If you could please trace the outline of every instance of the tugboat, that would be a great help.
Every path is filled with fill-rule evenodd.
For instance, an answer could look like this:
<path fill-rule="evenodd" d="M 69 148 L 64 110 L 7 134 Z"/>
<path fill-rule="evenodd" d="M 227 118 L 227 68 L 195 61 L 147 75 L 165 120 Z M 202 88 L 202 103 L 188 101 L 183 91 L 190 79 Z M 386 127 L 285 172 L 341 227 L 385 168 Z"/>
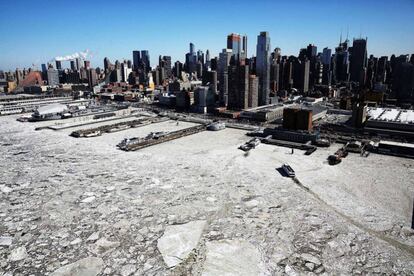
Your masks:
<path fill-rule="evenodd" d="M 117 145 L 118 148 L 123 150 L 127 149 L 128 145 L 129 145 L 140 142 L 142 139 L 138 137 L 134 137 L 132 138 L 126 138 L 124 139 L 118 144 Z"/>
<path fill-rule="evenodd" d="M 334 165 L 339 164 L 342 160 L 340 156 L 336 155 L 330 155 L 328 158 L 328 162 L 330 165 Z"/>
<path fill-rule="evenodd" d="M 283 171 L 287 174 L 287 176 L 291 177 L 295 177 L 295 171 L 290 167 L 291 166 L 287 164 L 283 164 L 282 167 Z"/>
<path fill-rule="evenodd" d="M 259 145 L 261 141 L 259 140 L 261 139 L 255 138 L 253 139 L 252 139 L 247 143 L 250 147 L 251 145 L 251 148 L 254 148 Z"/>

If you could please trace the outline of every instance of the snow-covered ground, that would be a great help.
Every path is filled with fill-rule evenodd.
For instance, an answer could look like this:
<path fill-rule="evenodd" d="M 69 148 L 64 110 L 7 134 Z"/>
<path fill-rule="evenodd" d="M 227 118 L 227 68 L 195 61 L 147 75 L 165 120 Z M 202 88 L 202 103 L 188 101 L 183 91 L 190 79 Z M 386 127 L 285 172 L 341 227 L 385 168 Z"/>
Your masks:
<path fill-rule="evenodd" d="M 17 115 L 0 118 L 0 275 L 67 275 L 71 272 L 116 275 L 214 275 L 218 273 L 231 275 L 320 274 L 411 274 L 414 269 L 414 233 L 410 230 L 412 201 L 414 194 L 414 160 L 372 154 L 366 158 L 351 153 L 337 166 L 329 166 L 325 159 L 341 145 L 318 149 L 312 156 L 303 156 L 303 151 L 295 150 L 294 154 L 287 148 L 261 144 L 247 155 L 236 148 L 249 139 L 244 131 L 231 129 L 215 132 L 207 131 L 133 152 L 122 152 L 115 146 L 125 137 L 144 136 L 153 131 L 168 131 L 194 126 L 190 123 L 168 121 L 91 138 L 74 138 L 67 136 L 75 129 L 34 131 L 34 128 L 46 123 L 21 123 L 16 121 Z M 275 169 L 288 162 L 295 170 L 302 187 Z"/>

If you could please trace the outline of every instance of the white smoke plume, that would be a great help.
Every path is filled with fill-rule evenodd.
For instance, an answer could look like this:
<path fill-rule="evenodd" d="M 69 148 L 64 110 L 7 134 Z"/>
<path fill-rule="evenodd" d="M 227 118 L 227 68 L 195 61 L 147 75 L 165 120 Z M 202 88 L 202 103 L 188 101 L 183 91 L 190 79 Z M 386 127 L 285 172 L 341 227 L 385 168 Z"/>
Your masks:
<path fill-rule="evenodd" d="M 66 61 L 73 60 L 77 58 L 86 59 L 89 55 L 90 57 L 90 53 L 89 49 L 84 50 L 86 51 L 77 52 L 70 55 L 62 56 L 58 56 L 53 59 L 56 61 Z"/>

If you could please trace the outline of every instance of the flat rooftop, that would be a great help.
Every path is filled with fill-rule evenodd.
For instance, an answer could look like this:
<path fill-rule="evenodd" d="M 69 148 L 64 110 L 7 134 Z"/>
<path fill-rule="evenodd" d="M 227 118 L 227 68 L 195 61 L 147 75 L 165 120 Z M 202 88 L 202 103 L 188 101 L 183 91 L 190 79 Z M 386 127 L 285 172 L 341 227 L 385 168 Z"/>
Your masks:
<path fill-rule="evenodd" d="M 414 123 L 414 110 L 399 109 L 393 108 L 384 108 L 372 107 L 368 107 L 368 116 L 370 116 L 370 120 L 381 121 L 391 122 L 404 123 Z"/>

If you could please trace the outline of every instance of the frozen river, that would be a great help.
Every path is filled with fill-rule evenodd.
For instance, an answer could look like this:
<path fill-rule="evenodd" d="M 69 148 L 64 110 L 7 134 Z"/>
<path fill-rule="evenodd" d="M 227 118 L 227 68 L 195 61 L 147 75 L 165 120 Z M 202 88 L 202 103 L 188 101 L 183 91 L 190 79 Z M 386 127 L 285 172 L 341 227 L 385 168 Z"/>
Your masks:
<path fill-rule="evenodd" d="M 168 121 L 91 138 L 73 138 L 68 136 L 75 128 L 58 131 L 49 130 L 35 131 L 35 127 L 46 123 L 21 123 L 16 121 L 16 115 L 0 118 L 0 275 L 205 275 L 224 275 L 367 274 L 411 274 L 414 270 L 414 232 L 410 229 L 414 188 L 414 160 L 372 154 L 366 158 L 352 153 L 337 166 L 328 166 L 326 159 L 339 145 L 319 149 L 310 156 L 304 156 L 303 151 L 295 150 L 294 154 L 287 148 L 261 144 L 247 155 L 236 148 L 249 139 L 244 131 L 231 129 L 215 132 L 206 131 L 134 152 L 122 152 L 115 147 L 123 138 L 146 135 L 152 131 L 168 131 L 194 126 L 190 123 Z M 276 171 L 283 163 L 290 163 L 303 187 Z M 76 270 L 85 274 L 67 274 Z"/>

